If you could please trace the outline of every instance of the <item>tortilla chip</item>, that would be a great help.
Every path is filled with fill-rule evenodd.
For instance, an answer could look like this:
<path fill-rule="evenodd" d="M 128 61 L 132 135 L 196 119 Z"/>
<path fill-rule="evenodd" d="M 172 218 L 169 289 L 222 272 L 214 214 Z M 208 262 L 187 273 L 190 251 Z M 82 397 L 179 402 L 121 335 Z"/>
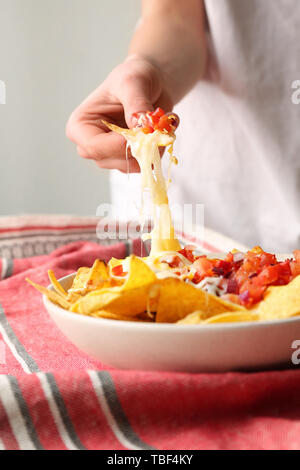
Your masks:
<path fill-rule="evenodd" d="M 253 311 L 253 312 L 258 314 L 260 320 L 269 320 L 289 318 L 295 316 L 300 315 L 300 276 L 298 276 L 288 284 L 283 286 L 273 286 L 268 288 L 264 298 Z"/>
<path fill-rule="evenodd" d="M 119 259 L 112 257 L 108 263 L 108 265 L 110 269 L 114 268 L 114 267 L 119 265 L 122 264 L 123 259 Z"/>
<path fill-rule="evenodd" d="M 140 258 L 133 255 L 129 256 L 129 275 L 125 283 L 121 286 L 120 290 L 125 291 L 125 290 L 143 286 L 148 285 L 158 280 L 155 274 L 147 264 Z"/>
<path fill-rule="evenodd" d="M 61 285 L 57 280 L 53 271 L 52 270 L 48 270 L 48 276 L 51 283 L 56 292 L 66 298 L 67 298 L 68 295 Z"/>
<path fill-rule="evenodd" d="M 250 311 L 248 312 L 228 312 L 221 314 L 212 316 L 204 321 L 204 324 L 225 323 L 238 322 L 243 322 L 258 321 L 260 316 Z"/>
<path fill-rule="evenodd" d="M 152 319 L 147 316 L 142 314 L 134 317 L 116 314 L 107 311 L 101 310 L 103 311 L 98 311 L 91 314 L 92 317 L 98 318 L 102 318 L 115 320 L 128 321 L 149 322 L 153 322 L 153 319 Z"/>
<path fill-rule="evenodd" d="M 142 130 L 138 127 L 130 129 L 126 128 L 122 128 L 114 124 L 110 123 L 105 120 L 102 120 L 102 123 L 106 125 L 110 130 L 119 134 L 126 138 L 128 140 L 134 140 L 134 137 Z M 158 142 L 159 147 L 160 146 L 164 146 L 165 147 L 172 144 L 174 141 L 174 136 L 165 132 L 159 132 L 159 136 L 160 138 Z"/>
<path fill-rule="evenodd" d="M 92 290 L 97 289 L 104 285 L 107 280 L 108 282 L 109 278 L 109 274 L 107 265 L 102 261 L 98 259 L 96 259 L 92 267 L 89 272 L 89 274 L 86 280 L 86 289 L 88 290 Z"/>
<path fill-rule="evenodd" d="M 183 319 L 176 322 L 177 324 L 181 324 L 181 325 L 185 324 L 188 325 L 192 325 L 196 324 L 203 323 L 203 312 L 199 311 L 197 311 L 188 315 L 184 318 Z"/>
<path fill-rule="evenodd" d="M 90 268 L 86 267 L 83 267 L 79 268 L 74 279 L 71 287 L 68 292 L 71 293 L 69 292 L 85 293 L 86 291 L 86 283 L 89 277 L 90 272 Z"/>
<path fill-rule="evenodd" d="M 82 297 L 79 293 L 73 292 L 68 291 L 70 292 L 68 292 L 67 301 L 71 304 L 73 304 L 82 298 Z"/>
<path fill-rule="evenodd" d="M 61 295 L 56 292 L 50 290 L 43 286 L 37 284 L 31 281 L 30 279 L 26 278 L 26 281 L 44 295 L 46 295 L 49 300 L 54 303 L 65 309 L 69 309 L 70 307 L 70 303 Z"/>
<path fill-rule="evenodd" d="M 136 131 L 132 129 L 128 129 L 120 127 L 105 120 L 102 120 L 103 125 L 104 124 L 112 131 L 122 135 L 126 138 L 136 135 Z"/>
<path fill-rule="evenodd" d="M 151 284 L 139 287 L 120 291 L 118 287 L 110 288 L 105 288 L 101 290 L 92 292 L 88 294 L 71 306 L 71 311 L 84 314 L 90 314 L 99 310 L 105 310 L 117 314 L 131 316 L 135 316 L 147 310 L 150 288 L 151 290 Z"/>
<path fill-rule="evenodd" d="M 84 295 L 86 293 L 94 290 L 99 289 L 103 286 L 110 285 L 109 278 L 109 272 L 108 267 L 102 260 L 96 259 L 92 267 L 92 268 L 83 267 L 78 269 L 72 285 L 68 292 L 71 293 L 71 292 Z"/>
<path fill-rule="evenodd" d="M 238 305 L 223 300 L 191 285 L 175 278 L 168 278 L 160 280 L 161 289 L 158 302 L 156 320 L 157 322 L 174 323 L 184 318 L 189 314 L 198 310 L 202 311 L 205 319 L 211 316 L 226 312 L 235 311 L 244 311 L 247 309 Z"/>
<path fill-rule="evenodd" d="M 130 316 L 134 316 L 147 310 L 149 305 L 149 301 L 154 302 L 152 285 L 157 281 L 155 273 L 138 257 L 132 255 L 129 259 L 129 272 L 127 280 L 120 286 L 100 289 L 92 292 L 83 297 L 71 307 L 71 311 L 84 314 L 90 314 L 96 311 L 103 310 L 108 311 L 112 313 Z M 157 289 L 157 296 L 159 292 Z"/>

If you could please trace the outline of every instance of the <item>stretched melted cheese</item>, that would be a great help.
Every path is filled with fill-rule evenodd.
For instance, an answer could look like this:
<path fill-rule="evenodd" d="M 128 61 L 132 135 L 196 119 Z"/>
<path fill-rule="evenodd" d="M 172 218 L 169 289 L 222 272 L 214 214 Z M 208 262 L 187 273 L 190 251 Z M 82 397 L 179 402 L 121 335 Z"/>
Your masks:
<path fill-rule="evenodd" d="M 147 134 L 140 130 L 134 134 L 128 134 L 125 136 L 130 147 L 132 155 L 138 162 L 141 170 L 142 190 L 142 195 L 147 188 L 150 192 L 154 226 L 150 235 L 151 239 L 151 257 L 163 252 L 170 251 L 178 251 L 181 247 L 175 235 L 171 215 L 167 193 L 167 186 L 162 172 L 161 159 L 159 149 L 160 146 L 167 146 L 173 144 L 175 137 L 168 134 L 164 134 L 158 131 Z"/>

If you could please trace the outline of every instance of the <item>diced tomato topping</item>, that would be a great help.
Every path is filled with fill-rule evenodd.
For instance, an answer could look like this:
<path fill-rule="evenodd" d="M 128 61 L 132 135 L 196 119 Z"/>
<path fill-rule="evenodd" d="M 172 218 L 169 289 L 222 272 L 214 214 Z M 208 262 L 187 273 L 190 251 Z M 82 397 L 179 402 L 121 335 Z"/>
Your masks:
<path fill-rule="evenodd" d="M 261 300 L 266 289 L 266 286 L 258 286 L 253 283 L 251 279 L 250 279 L 244 283 L 240 290 L 240 294 L 239 297 L 242 305 L 246 307 L 250 307 Z"/>
<path fill-rule="evenodd" d="M 165 116 L 162 116 L 156 126 L 155 126 L 157 130 L 162 131 L 170 132 L 172 129 L 171 123 L 168 115 L 163 115 Z"/>
<path fill-rule="evenodd" d="M 295 259 L 297 263 L 300 263 L 300 250 L 294 250 L 293 254 L 294 254 Z"/>
<path fill-rule="evenodd" d="M 116 276 L 125 276 L 127 273 L 123 271 L 123 267 L 121 263 L 120 265 L 114 266 L 112 269 L 112 273 Z"/>
<path fill-rule="evenodd" d="M 220 285 L 225 291 L 226 295 L 238 296 L 239 302 L 243 305 L 249 308 L 263 299 L 263 295 L 269 286 L 279 286 L 288 284 L 290 281 L 300 274 L 300 249 L 294 252 L 295 259 L 287 260 L 283 262 L 278 262 L 275 255 L 263 251 L 260 247 L 256 247 L 245 254 L 237 252 L 228 253 L 224 260 L 216 259 L 209 259 L 205 256 L 195 257 L 187 247 L 179 252 L 192 262 L 192 268 L 196 271 L 192 281 L 197 284 L 207 277 L 221 277 Z"/>
<path fill-rule="evenodd" d="M 193 279 L 192 280 L 193 283 L 195 284 L 199 284 L 202 280 L 204 278 L 203 275 L 199 274 L 201 273 L 196 272 L 194 275 Z"/>
<path fill-rule="evenodd" d="M 213 272 L 216 274 L 221 275 L 225 275 L 229 273 L 232 269 L 232 265 L 230 262 L 223 260 L 214 260 L 215 263 L 213 268 Z"/>
<path fill-rule="evenodd" d="M 153 124 L 158 124 L 160 120 L 160 118 L 164 116 L 165 114 L 164 110 L 162 108 L 158 107 L 154 112 L 150 113 L 152 120 Z"/>
<path fill-rule="evenodd" d="M 230 252 L 226 255 L 225 260 L 226 261 L 232 264 L 234 260 L 234 257 L 233 253 Z"/>
<path fill-rule="evenodd" d="M 261 267 L 266 266 L 272 265 L 277 263 L 277 260 L 275 255 L 268 253 L 263 252 L 261 255 L 260 260 L 260 265 Z"/>
<path fill-rule="evenodd" d="M 170 113 L 166 114 L 163 109 L 158 107 L 155 111 L 151 112 L 141 113 L 134 113 L 133 118 L 137 121 L 137 125 L 141 127 L 142 131 L 146 134 L 152 133 L 157 130 L 161 132 L 165 132 L 170 133 L 174 132 L 179 123 L 179 119 L 177 115 Z"/>
<path fill-rule="evenodd" d="M 239 294 L 239 287 L 237 281 L 234 279 L 228 279 L 227 290 L 227 294 Z"/>
<path fill-rule="evenodd" d="M 163 262 L 167 262 L 170 267 L 172 268 L 179 267 L 182 263 L 181 258 L 178 256 L 173 256 L 171 260 L 167 261 L 163 261 Z"/>
<path fill-rule="evenodd" d="M 193 267 L 201 278 L 204 279 L 204 278 L 209 276 L 210 277 L 215 275 L 213 271 L 213 269 L 214 265 L 213 260 L 209 260 L 206 256 L 201 256 L 193 263 Z"/>
<path fill-rule="evenodd" d="M 193 252 L 195 249 L 195 247 L 193 246 L 186 246 L 186 247 L 178 252 L 181 254 L 190 261 L 193 262 L 194 262 L 196 258 L 195 257 L 193 254 Z"/>
<path fill-rule="evenodd" d="M 299 275 L 300 275 L 300 262 L 296 261 L 290 261 L 290 265 L 291 273 L 292 278 L 294 278 Z"/>

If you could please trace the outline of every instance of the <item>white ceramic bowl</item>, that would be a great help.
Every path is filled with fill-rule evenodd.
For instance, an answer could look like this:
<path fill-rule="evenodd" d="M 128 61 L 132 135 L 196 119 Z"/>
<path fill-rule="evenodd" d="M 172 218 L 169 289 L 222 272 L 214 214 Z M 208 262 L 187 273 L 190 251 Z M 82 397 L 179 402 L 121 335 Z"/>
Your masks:
<path fill-rule="evenodd" d="M 44 303 L 48 312 L 56 324 L 69 340 L 81 350 L 105 364 L 116 368 L 127 369 L 196 372 L 215 372 L 239 370 L 256 370 L 288 365 L 292 365 L 291 358 L 294 351 L 291 346 L 295 340 L 300 340 L 300 317 L 283 320 L 256 323 L 252 322 L 203 325 L 183 325 L 130 322 L 96 318 L 72 313 L 52 303 L 44 295 Z M 71 285 L 74 275 L 59 279 L 63 287 L 67 290 Z"/>

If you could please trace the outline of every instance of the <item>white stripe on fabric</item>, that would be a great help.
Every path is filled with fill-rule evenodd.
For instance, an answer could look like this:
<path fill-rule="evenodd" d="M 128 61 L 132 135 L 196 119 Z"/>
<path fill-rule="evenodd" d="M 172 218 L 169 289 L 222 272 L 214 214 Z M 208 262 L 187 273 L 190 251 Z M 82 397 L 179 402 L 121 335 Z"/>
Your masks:
<path fill-rule="evenodd" d="M 47 400 L 54 420 L 60 436 L 66 447 L 70 450 L 78 450 L 78 447 L 74 445 L 74 444 L 70 438 L 68 433 L 62 420 L 60 412 L 55 401 L 53 397 L 52 391 L 48 382 L 45 374 L 41 373 L 36 373 L 39 379 L 45 396 Z"/>
<path fill-rule="evenodd" d="M 6 450 L 5 446 L 1 438 L 0 439 L 0 451 Z"/>
<path fill-rule="evenodd" d="M 0 375 L 0 398 L 3 406 L 6 412 L 8 420 L 15 438 L 21 450 L 35 450 L 35 446 L 30 437 L 25 423 L 18 404 L 14 394 L 11 388 L 10 383 L 8 377 L 4 375 Z"/>
<path fill-rule="evenodd" d="M 101 382 L 98 376 L 96 371 L 88 370 L 87 372 L 90 378 L 96 394 L 103 412 L 112 431 L 121 444 L 126 448 L 133 450 L 144 450 L 143 448 L 133 444 L 133 443 L 128 440 L 119 427 L 118 424 L 113 416 L 104 394 L 103 387 Z"/>
<path fill-rule="evenodd" d="M 30 374 L 31 374 L 31 372 L 28 366 L 21 356 L 18 353 L 15 346 L 10 340 L 4 328 L 0 321 L 0 332 L 4 341 L 14 357 L 18 361 L 25 373 Z"/>

